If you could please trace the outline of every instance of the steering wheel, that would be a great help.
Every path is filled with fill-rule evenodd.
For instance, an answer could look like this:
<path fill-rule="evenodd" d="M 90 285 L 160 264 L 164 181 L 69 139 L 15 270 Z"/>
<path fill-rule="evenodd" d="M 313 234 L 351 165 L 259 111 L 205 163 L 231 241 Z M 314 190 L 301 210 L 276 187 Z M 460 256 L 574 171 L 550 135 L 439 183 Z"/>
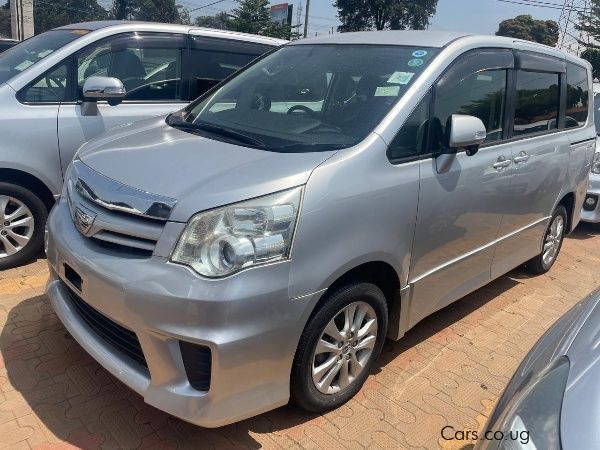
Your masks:
<path fill-rule="evenodd" d="M 287 112 L 287 114 L 293 114 L 297 111 L 300 111 L 307 114 L 307 115 L 314 116 L 316 113 L 311 109 L 303 105 L 293 105 Z"/>

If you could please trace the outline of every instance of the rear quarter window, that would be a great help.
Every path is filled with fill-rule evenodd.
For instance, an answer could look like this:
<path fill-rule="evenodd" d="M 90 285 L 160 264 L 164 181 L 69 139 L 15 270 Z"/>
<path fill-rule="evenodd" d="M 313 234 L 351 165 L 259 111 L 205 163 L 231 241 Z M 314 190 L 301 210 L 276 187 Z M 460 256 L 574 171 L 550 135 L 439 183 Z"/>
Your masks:
<path fill-rule="evenodd" d="M 585 125 L 587 121 L 589 108 L 589 91 L 588 72 L 584 67 L 571 63 L 567 63 L 567 92 L 566 107 L 565 128 L 573 128 Z"/>

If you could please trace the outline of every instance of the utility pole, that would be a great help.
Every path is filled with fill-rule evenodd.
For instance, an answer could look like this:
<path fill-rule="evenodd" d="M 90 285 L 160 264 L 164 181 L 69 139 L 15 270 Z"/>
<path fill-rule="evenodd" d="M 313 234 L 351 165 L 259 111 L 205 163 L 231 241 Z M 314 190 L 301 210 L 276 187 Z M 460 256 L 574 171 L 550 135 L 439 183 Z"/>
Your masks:
<path fill-rule="evenodd" d="M 305 22 L 304 25 L 304 38 L 306 38 L 308 33 L 308 28 L 309 14 L 310 4 L 310 0 L 306 0 Z"/>
<path fill-rule="evenodd" d="M 11 30 L 13 39 L 21 41 L 34 35 L 33 6 L 33 0 L 10 0 L 11 22 Z"/>

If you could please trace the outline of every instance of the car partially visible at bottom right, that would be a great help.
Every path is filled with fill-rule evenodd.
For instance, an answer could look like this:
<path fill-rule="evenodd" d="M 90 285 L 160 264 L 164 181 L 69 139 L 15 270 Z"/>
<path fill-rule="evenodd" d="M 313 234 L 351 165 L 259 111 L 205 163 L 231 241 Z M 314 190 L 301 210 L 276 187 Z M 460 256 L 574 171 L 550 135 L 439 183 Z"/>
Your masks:
<path fill-rule="evenodd" d="M 552 326 L 535 345 L 516 371 L 497 404 L 477 442 L 477 449 L 585 449 L 600 448 L 600 288 L 577 304 Z"/>

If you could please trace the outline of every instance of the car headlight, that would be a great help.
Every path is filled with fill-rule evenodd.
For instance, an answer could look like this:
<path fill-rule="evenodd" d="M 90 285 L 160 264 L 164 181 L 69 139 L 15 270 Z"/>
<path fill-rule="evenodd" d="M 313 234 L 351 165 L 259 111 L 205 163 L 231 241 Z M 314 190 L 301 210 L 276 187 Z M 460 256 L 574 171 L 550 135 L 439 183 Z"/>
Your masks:
<path fill-rule="evenodd" d="M 591 168 L 591 172 L 595 174 L 600 174 L 600 152 L 596 152 L 594 155 L 594 156 Z"/>
<path fill-rule="evenodd" d="M 199 274 L 208 277 L 223 277 L 252 266 L 288 259 L 290 252 L 301 201 L 302 186 L 269 195 L 196 214 L 190 220 L 180 238 L 172 254 L 171 261 L 189 266 Z"/>
<path fill-rule="evenodd" d="M 508 437 L 516 437 L 510 440 L 509 448 L 522 449 L 560 449 L 560 416 L 564 394 L 569 372 L 569 360 L 564 356 L 557 359 L 538 377 L 533 378 L 511 401 L 507 408 L 495 423 L 488 426 L 482 438 L 486 440 L 488 449 L 506 448 Z"/>

